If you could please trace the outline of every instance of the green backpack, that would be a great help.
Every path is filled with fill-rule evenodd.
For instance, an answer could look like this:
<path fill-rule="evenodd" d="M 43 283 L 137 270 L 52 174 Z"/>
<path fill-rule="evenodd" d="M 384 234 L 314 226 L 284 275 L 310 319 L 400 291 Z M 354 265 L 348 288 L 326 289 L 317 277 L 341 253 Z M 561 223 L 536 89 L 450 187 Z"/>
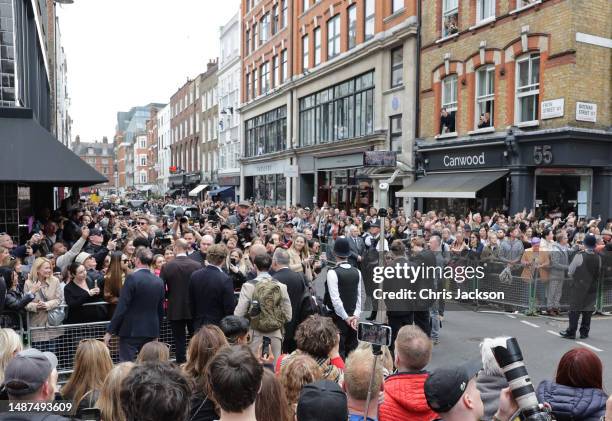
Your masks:
<path fill-rule="evenodd" d="M 249 312 L 251 315 L 251 328 L 264 333 L 267 333 L 282 329 L 286 321 L 281 306 L 281 286 L 277 281 L 267 280 L 263 280 L 256 283 L 252 298 Z"/>

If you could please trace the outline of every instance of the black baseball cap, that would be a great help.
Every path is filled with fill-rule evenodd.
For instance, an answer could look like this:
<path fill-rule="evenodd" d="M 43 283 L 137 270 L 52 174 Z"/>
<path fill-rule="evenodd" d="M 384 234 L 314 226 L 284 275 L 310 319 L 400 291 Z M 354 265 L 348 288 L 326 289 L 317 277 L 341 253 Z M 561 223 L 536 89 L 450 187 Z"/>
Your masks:
<path fill-rule="evenodd" d="M 329 380 L 321 380 L 304 386 L 300 394 L 296 412 L 298 421 L 335 421 L 348 419 L 348 410 L 346 394 L 342 390 L 337 383 Z"/>
<path fill-rule="evenodd" d="M 50 352 L 42 352 L 34 348 L 31 348 L 18 353 L 9 362 L 5 370 L 5 378 L 3 384 L 9 394 L 15 396 L 19 396 L 28 395 L 36 392 L 49 377 L 52 371 L 57 368 L 58 361 L 55 355 Z"/>
<path fill-rule="evenodd" d="M 451 410 L 463 395 L 470 380 L 475 377 L 482 368 L 482 364 L 480 360 L 473 360 L 458 366 L 452 367 L 440 368 L 432 372 L 425 382 L 424 389 L 427 402 L 429 407 L 434 411 L 438 413 L 445 413 Z"/>

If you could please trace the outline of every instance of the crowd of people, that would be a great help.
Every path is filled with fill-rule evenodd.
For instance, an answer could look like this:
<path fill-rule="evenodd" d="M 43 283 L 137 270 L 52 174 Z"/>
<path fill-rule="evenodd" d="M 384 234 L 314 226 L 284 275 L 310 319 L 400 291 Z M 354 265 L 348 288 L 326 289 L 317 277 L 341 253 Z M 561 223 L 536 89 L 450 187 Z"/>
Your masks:
<path fill-rule="evenodd" d="M 581 315 L 580 336 L 587 339 L 597 290 L 610 275 L 612 264 L 612 222 L 553 213 L 539 218 L 526 210 L 515 215 L 470 213 L 462 217 L 441 211 L 406 215 L 401 209 L 382 219 L 377 209 L 290 208 L 266 207 L 251 203 L 190 202 L 182 198 L 173 204 L 199 208 L 199 214 L 185 215 L 179 206 L 170 216 L 162 212 L 167 201 L 150 201 L 145 210 L 126 210 L 109 203 L 103 206 L 87 203 L 64 214 L 47 212 L 37 218 L 27 243 L 18 246 L 7 234 L 0 234 L 0 301 L 3 347 L 4 393 L 12 400 L 50 400 L 57 396 L 74 403 L 76 417 L 99 411 L 102 420 L 325 420 L 390 419 L 425 420 L 510 419 L 518 409 L 485 340 L 481 347 L 483 371 L 475 372 L 462 366 L 431 373 L 427 371 L 432 346 L 440 342 L 440 323 L 444 317 L 445 300 L 423 300 L 418 306 L 386 307 L 385 316 L 392 333 L 390 344 L 382 349 L 382 364 L 373 367 L 373 346 L 358 340 L 358 325 L 368 310 L 367 320 L 383 319 L 374 296 L 373 270 L 379 263 L 437 267 L 483 265 L 502 282 L 508 278 L 546 282 L 546 312 L 552 316 L 560 315 L 564 290 L 580 291 L 569 305 L 569 327 L 560 335 L 575 339 Z M 578 414 L 562 400 L 573 393 L 589 401 L 579 409 L 603 416 L 608 396 L 603 392 L 601 360 L 584 348 L 562 357 L 555 381 L 541 383 L 537 394 L 554 412 Z M 105 322 L 105 338 L 82 337 L 74 355 L 64 355 L 61 325 Z M 75 358 L 72 374 L 60 391 L 56 384 L 58 359 Z M 413 287 L 441 290 L 454 280 L 424 276 Z M 173 350 L 158 340 L 164 318 L 172 328 Z M 30 330 L 28 349 L 22 351 L 22 341 L 13 331 Z M 406 286 L 401 279 L 385 279 L 385 291 Z M 109 346 L 118 341 L 118 364 L 114 365 Z M 315 283 L 320 282 L 325 294 L 317 294 Z M 590 374 L 577 378 L 573 372 Z"/>

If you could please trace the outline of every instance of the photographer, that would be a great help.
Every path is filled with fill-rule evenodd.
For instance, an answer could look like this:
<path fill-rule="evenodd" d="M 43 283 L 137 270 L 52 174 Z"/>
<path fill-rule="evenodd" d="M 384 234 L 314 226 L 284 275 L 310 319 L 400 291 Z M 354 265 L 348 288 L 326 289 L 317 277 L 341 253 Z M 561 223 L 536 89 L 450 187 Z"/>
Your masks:
<path fill-rule="evenodd" d="M 243 247 L 245 243 L 251 242 L 256 235 L 256 224 L 250 213 L 251 207 L 250 203 L 247 201 L 241 201 L 237 209 L 236 213 L 228 218 L 228 224 L 236 230 L 239 238 L 239 244 Z"/>

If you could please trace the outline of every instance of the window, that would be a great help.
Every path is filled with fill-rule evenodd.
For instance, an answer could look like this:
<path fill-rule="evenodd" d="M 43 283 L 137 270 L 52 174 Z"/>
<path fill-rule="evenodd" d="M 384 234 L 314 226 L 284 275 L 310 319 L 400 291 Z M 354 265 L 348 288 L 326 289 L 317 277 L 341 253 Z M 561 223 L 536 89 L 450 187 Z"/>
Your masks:
<path fill-rule="evenodd" d="M 477 5 L 477 20 L 478 22 L 486 20 L 495 16 L 495 0 L 478 0 Z"/>
<path fill-rule="evenodd" d="M 517 3 L 517 8 L 521 8 L 529 6 L 533 4 L 539 3 L 542 1 L 540 0 L 518 0 Z"/>
<path fill-rule="evenodd" d="M 299 134 L 300 146 L 308 146 L 364 136 L 372 133 L 374 117 L 374 92 L 373 71 L 343 82 L 339 84 L 299 99 Z"/>
<path fill-rule="evenodd" d="M 476 73 L 476 120 L 475 124 L 477 129 L 489 127 L 494 127 L 494 75 L 495 71 L 494 66 L 482 66 Z"/>
<path fill-rule="evenodd" d="M 445 78 L 442 83 L 441 116 L 440 134 L 455 132 L 455 116 L 457 109 L 457 75 L 450 75 Z"/>
<path fill-rule="evenodd" d="M 402 150 L 402 115 L 390 116 L 390 151 L 396 151 L 401 154 Z"/>
<path fill-rule="evenodd" d="M 254 23 L 252 29 L 252 36 L 253 34 L 252 42 L 252 46 L 251 51 L 255 51 L 256 47 L 257 49 L 258 31 L 258 27 L 257 23 Z"/>
<path fill-rule="evenodd" d="M 287 26 L 288 20 L 288 14 L 287 1 L 289 0 L 280 0 L 281 2 L 282 25 L 282 28 L 285 28 Z"/>
<path fill-rule="evenodd" d="M 261 18 L 260 23 L 260 34 L 259 45 L 261 45 L 266 42 L 267 42 L 269 34 L 270 28 L 270 15 L 271 14 L 267 13 Z"/>
<path fill-rule="evenodd" d="M 280 72 L 279 59 L 278 55 L 274 55 L 276 56 L 273 56 L 272 61 L 273 65 L 272 66 L 273 68 L 271 78 L 272 76 L 272 80 L 271 84 L 274 88 L 281 84 L 280 83 Z"/>
<path fill-rule="evenodd" d="M 94 155 L 94 149 L 90 147 L 87 150 L 87 154 L 90 155 Z"/>
<path fill-rule="evenodd" d="M 375 31 L 375 0 L 365 0 L 365 19 L 364 23 L 365 23 L 364 27 L 365 31 L 365 39 L 366 41 L 374 37 Z"/>
<path fill-rule="evenodd" d="M 246 73 L 246 91 L 245 98 L 246 96 L 246 101 L 249 101 L 251 98 L 252 90 L 251 75 L 250 73 Z"/>
<path fill-rule="evenodd" d="M 531 54 L 518 60 L 516 66 L 516 115 L 515 119 L 517 123 L 539 120 L 538 108 L 539 100 L 539 76 L 540 58 L 539 54 Z"/>
<path fill-rule="evenodd" d="M 144 136 L 139 136 L 138 138 L 138 142 L 139 148 L 146 148 L 146 137 Z"/>
<path fill-rule="evenodd" d="M 286 107 L 281 107 L 245 121 L 245 156 L 256 156 L 281 151 L 286 149 L 287 135 L 286 137 L 287 128 Z"/>
<path fill-rule="evenodd" d="M 267 93 L 270 89 L 270 81 L 269 62 L 265 62 L 260 66 L 261 90 L 261 94 L 263 94 Z"/>
<path fill-rule="evenodd" d="M 348 48 L 349 50 L 355 47 L 357 42 L 357 9 L 356 4 L 352 4 L 347 10 L 348 28 Z"/>
<path fill-rule="evenodd" d="M 280 80 L 282 84 L 283 83 L 287 80 L 288 76 L 288 67 L 287 50 L 285 49 L 281 51 L 281 76 Z"/>
<path fill-rule="evenodd" d="M 252 98 L 256 98 L 259 94 L 258 83 L 259 83 L 258 74 L 257 68 L 255 68 L 252 73 L 253 85 L 253 87 Z"/>
<path fill-rule="evenodd" d="M 302 0 L 302 12 L 306 11 L 309 7 L 310 0 Z"/>
<path fill-rule="evenodd" d="M 246 41 L 245 44 L 245 55 L 249 55 L 249 51 L 251 43 L 251 37 L 250 39 L 251 33 L 250 29 L 246 29 L 245 34 Z"/>
<path fill-rule="evenodd" d="M 315 66 L 318 66 L 321 62 L 321 28 L 315 28 L 314 32 L 315 42 Z"/>
<path fill-rule="evenodd" d="M 403 81 L 403 46 L 401 46 L 396 48 L 391 51 L 391 87 L 396 87 L 402 85 Z"/>
<path fill-rule="evenodd" d="M 337 15 L 332 18 L 328 20 L 327 24 L 328 40 L 328 60 L 334 57 L 340 53 L 340 15 Z"/>
<path fill-rule="evenodd" d="M 309 39 L 308 35 L 306 35 L 302 37 L 302 71 L 304 72 L 308 69 L 309 65 Z"/>
<path fill-rule="evenodd" d="M 147 164 L 147 155 L 142 154 L 144 155 L 139 155 L 139 166 L 146 166 Z"/>
<path fill-rule="evenodd" d="M 102 165 L 108 165 L 109 161 L 107 158 L 103 158 L 101 161 Z"/>
<path fill-rule="evenodd" d="M 147 179 L 148 179 L 146 171 L 141 171 L 139 174 L 139 178 L 140 184 L 144 184 L 147 183 Z"/>
<path fill-rule="evenodd" d="M 398 12 L 404 8 L 404 0 L 391 0 L 392 6 L 392 14 L 393 14 Z"/>
<path fill-rule="evenodd" d="M 280 18 L 278 5 L 276 4 L 275 4 L 272 9 L 272 24 L 271 31 L 272 35 L 276 34 L 278 31 L 280 27 L 279 20 Z"/>
<path fill-rule="evenodd" d="M 458 0 L 443 0 L 443 4 L 442 25 L 443 31 L 442 36 L 445 37 L 449 36 L 458 32 Z"/>

